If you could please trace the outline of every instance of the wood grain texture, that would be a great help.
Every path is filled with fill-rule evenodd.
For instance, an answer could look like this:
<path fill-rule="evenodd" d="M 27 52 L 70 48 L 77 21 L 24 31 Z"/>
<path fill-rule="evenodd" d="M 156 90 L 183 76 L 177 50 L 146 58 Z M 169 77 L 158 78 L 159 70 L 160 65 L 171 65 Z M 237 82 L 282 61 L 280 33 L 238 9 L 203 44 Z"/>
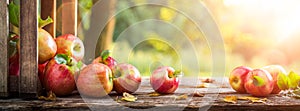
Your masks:
<path fill-rule="evenodd" d="M 265 103 L 252 103 L 246 100 L 239 100 L 236 104 L 224 102 L 223 98 L 228 95 L 243 96 L 251 96 L 248 94 L 237 94 L 230 86 L 228 82 L 228 78 L 216 78 L 214 82 L 209 85 L 211 87 L 203 88 L 194 88 L 200 84 L 201 84 L 200 80 L 196 80 L 199 78 L 182 78 L 179 88 L 174 94 L 160 95 L 161 96 L 152 97 L 147 93 L 153 92 L 153 90 L 149 83 L 149 78 L 142 78 L 142 83 L 140 87 L 133 95 L 137 97 L 137 101 L 133 102 L 120 101 L 116 101 L 117 95 L 119 99 L 120 99 L 122 95 L 118 95 L 114 91 L 109 94 L 109 97 L 99 98 L 82 98 L 79 94 L 75 92 L 71 95 L 67 97 L 59 98 L 55 101 L 43 101 L 34 99 L 30 100 L 15 99 L 11 100 L 0 100 L 0 109 L 13 110 L 62 110 L 79 111 L 86 110 L 88 111 L 93 110 L 114 111 L 125 110 L 132 111 L 145 110 L 150 111 L 154 110 L 163 111 L 174 111 L 189 110 L 196 111 L 201 110 L 218 111 L 233 111 L 231 110 L 240 111 L 299 111 L 300 107 L 300 100 L 298 99 L 286 97 L 281 97 L 274 94 L 267 97 L 268 101 Z M 204 95 L 204 97 L 194 97 L 193 94 L 194 92 L 198 92 Z M 174 99 L 179 96 L 184 94 L 188 95 L 186 99 Z"/>
<path fill-rule="evenodd" d="M 41 17 L 42 19 L 46 19 L 49 15 L 53 20 L 54 22 L 42 28 L 45 29 L 47 31 L 55 38 L 56 34 L 56 3 L 57 5 L 56 0 L 41 0 Z"/>
<path fill-rule="evenodd" d="M 9 65 L 8 60 L 8 29 L 9 31 L 8 22 L 8 13 L 7 4 L 7 0 L 0 0 L 0 97 L 7 97 L 8 95 L 8 69 Z"/>
<path fill-rule="evenodd" d="M 35 97 L 37 96 L 38 86 L 39 81 L 38 78 L 38 73 L 37 52 L 37 4 L 38 0 L 21 0 L 20 3 L 20 37 L 20 51 L 20 83 L 19 88 L 20 96 L 26 98 Z"/>
<path fill-rule="evenodd" d="M 62 34 L 72 34 L 76 36 L 77 36 L 77 7 L 78 1 L 76 0 L 63 0 L 62 3 L 62 8 L 61 6 L 62 13 L 61 17 L 62 25 Z"/>

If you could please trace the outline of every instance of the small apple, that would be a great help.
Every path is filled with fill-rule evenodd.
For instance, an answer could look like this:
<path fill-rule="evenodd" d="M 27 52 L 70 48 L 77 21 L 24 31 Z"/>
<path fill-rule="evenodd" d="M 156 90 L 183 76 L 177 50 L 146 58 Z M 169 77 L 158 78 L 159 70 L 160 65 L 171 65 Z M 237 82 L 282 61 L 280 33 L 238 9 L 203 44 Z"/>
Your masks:
<path fill-rule="evenodd" d="M 252 68 L 244 66 L 240 66 L 238 67 L 237 67 L 230 73 L 229 82 L 231 86 L 236 92 L 241 93 L 247 93 L 244 87 L 244 83 L 246 82 L 245 79 L 247 75 L 251 70 L 252 72 Z"/>
<path fill-rule="evenodd" d="M 57 54 L 54 58 L 49 61 L 44 71 L 44 83 L 45 88 L 47 91 L 51 91 L 57 95 L 58 96 L 65 96 L 71 94 L 73 90 L 74 91 L 76 87 L 74 77 L 75 74 L 78 70 L 77 65 L 77 61 L 71 57 L 68 56 L 64 54 Z"/>
<path fill-rule="evenodd" d="M 141 77 L 140 73 L 137 68 L 130 64 L 125 63 L 121 63 L 121 64 L 116 65 L 114 69 L 113 70 L 113 83 L 114 85 L 113 90 L 120 94 L 125 93 L 123 92 L 131 93 L 135 92 L 139 87 L 141 83 Z"/>
<path fill-rule="evenodd" d="M 153 89 L 158 93 L 165 94 L 174 93 L 175 91 L 178 87 L 180 82 L 178 76 L 181 76 L 182 74 L 182 72 L 180 71 L 175 71 L 172 67 L 166 66 L 162 66 L 160 67 L 159 67 L 153 71 L 151 76 L 150 77 L 150 83 Z"/>
<path fill-rule="evenodd" d="M 113 70 L 113 69 L 117 64 L 116 60 L 112 57 L 111 57 L 110 53 L 111 54 L 110 50 L 106 50 L 102 51 L 101 55 L 95 59 L 94 59 L 92 63 L 102 63 L 106 65 L 112 70 Z"/>
<path fill-rule="evenodd" d="M 83 43 L 80 39 L 75 36 L 71 34 L 65 34 L 60 36 L 55 39 L 57 46 L 57 54 L 65 54 L 72 57 L 77 61 L 83 60 L 82 59 L 84 55 L 84 47 Z"/>
<path fill-rule="evenodd" d="M 111 71 L 108 66 L 105 65 L 101 63 L 93 63 L 88 65 L 81 70 L 77 80 L 76 82 L 77 88 L 80 94 L 90 97 L 101 97 L 105 96 L 109 93 L 110 93 L 113 88 L 112 72 Z"/>
<path fill-rule="evenodd" d="M 272 91 L 274 86 L 274 82 L 270 73 L 267 71 L 263 69 L 255 69 L 251 71 L 250 71 L 246 78 L 246 84 L 245 82 L 244 86 L 247 92 L 248 93 L 254 96 L 262 97 L 263 96 L 268 96 Z"/>
<path fill-rule="evenodd" d="M 41 64 L 42 64 L 54 57 L 57 51 L 57 47 L 56 43 L 53 38 L 48 32 L 44 30 L 39 28 L 38 31 L 38 63 Z"/>
<path fill-rule="evenodd" d="M 271 93 L 273 94 L 277 94 L 282 90 L 278 87 L 277 82 L 278 74 L 281 73 L 287 75 L 287 72 L 286 71 L 282 66 L 278 65 L 268 65 L 270 66 L 266 66 L 261 69 L 264 69 L 270 73 L 273 79 L 274 83 L 274 87 Z"/>

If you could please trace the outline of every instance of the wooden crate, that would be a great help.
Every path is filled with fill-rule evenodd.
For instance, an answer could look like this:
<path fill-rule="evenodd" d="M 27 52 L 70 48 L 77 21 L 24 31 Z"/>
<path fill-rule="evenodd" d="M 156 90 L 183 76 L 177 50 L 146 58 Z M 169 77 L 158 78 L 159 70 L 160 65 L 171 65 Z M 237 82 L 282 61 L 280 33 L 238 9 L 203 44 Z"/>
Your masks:
<path fill-rule="evenodd" d="M 37 59 L 38 55 L 38 44 L 37 40 L 38 34 L 38 23 L 37 19 L 38 11 L 38 0 L 20 0 L 20 63 L 20 76 L 10 76 L 8 70 L 9 66 L 8 53 L 8 35 L 9 31 L 8 12 L 7 3 L 8 5 L 8 0 L 0 0 L 0 37 L 1 35 L 0 44 L 0 93 L 0 97 L 7 97 L 14 96 L 12 97 L 31 98 L 36 98 L 41 92 L 41 86 L 40 82 L 38 78 L 38 63 Z M 63 0 L 62 3 L 69 4 L 62 7 L 62 34 L 70 33 L 76 35 L 77 23 L 77 0 Z M 41 0 L 41 17 L 44 19 L 49 16 L 54 19 L 54 23 L 51 24 L 43 28 L 47 30 L 54 38 L 56 34 L 55 29 L 56 31 L 56 0 Z M 74 19 L 63 19 L 66 18 L 70 18 L 70 17 Z"/>

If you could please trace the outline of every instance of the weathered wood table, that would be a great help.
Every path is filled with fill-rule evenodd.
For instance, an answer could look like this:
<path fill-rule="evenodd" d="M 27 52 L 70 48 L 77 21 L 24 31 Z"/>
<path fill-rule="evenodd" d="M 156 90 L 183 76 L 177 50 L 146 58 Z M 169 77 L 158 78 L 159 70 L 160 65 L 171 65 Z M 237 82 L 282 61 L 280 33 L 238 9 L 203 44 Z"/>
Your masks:
<path fill-rule="evenodd" d="M 247 94 L 238 94 L 230 88 L 227 78 L 219 78 L 215 79 L 214 78 L 215 82 L 205 85 L 209 85 L 206 87 L 199 87 L 199 84 L 202 84 L 201 80 L 197 78 L 185 78 L 181 79 L 181 83 L 179 88 L 174 94 L 154 96 L 149 94 L 153 91 L 149 83 L 149 78 L 143 78 L 142 81 L 143 81 L 141 86 L 137 92 L 133 94 L 138 98 L 136 102 L 129 102 L 118 100 L 116 100 L 117 97 L 121 98 L 122 95 L 118 95 L 113 92 L 107 97 L 95 99 L 82 97 L 77 93 L 68 97 L 59 98 L 55 101 L 49 101 L 30 99 L 0 99 L 0 109 L 3 110 L 73 110 L 117 110 L 173 110 L 210 110 L 214 111 L 241 110 L 245 111 L 250 110 L 262 110 L 299 111 L 300 109 L 300 100 L 294 98 L 284 97 L 276 95 L 270 95 L 265 103 L 252 103 L 248 101 L 244 100 L 239 100 L 236 104 L 224 102 L 223 100 L 224 96 L 233 95 L 240 97 L 245 96 L 251 96 Z M 194 96 L 195 93 L 203 94 L 203 96 Z M 182 96 L 182 95 L 187 96 L 187 98 L 177 98 Z"/>

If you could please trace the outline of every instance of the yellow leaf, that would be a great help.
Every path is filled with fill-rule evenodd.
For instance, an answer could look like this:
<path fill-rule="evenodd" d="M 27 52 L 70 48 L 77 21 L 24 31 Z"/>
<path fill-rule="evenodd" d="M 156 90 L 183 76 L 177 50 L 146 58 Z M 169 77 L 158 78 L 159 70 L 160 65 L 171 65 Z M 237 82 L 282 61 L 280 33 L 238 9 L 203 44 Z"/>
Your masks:
<path fill-rule="evenodd" d="M 147 94 L 151 97 L 156 97 L 162 95 L 156 92 L 152 92 Z"/>
<path fill-rule="evenodd" d="M 239 100 L 248 100 L 252 102 L 253 103 L 264 103 L 269 99 L 265 98 L 260 98 L 254 97 L 244 96 L 242 97 L 238 97 Z"/>
<path fill-rule="evenodd" d="M 204 97 L 204 94 L 198 92 L 194 92 L 196 93 L 193 93 L 193 97 Z"/>
<path fill-rule="evenodd" d="M 201 84 L 195 87 L 198 88 L 207 88 L 209 84 L 207 83 L 203 83 Z"/>
<path fill-rule="evenodd" d="M 229 103 L 231 103 L 236 104 L 237 102 L 237 97 L 235 96 L 224 96 L 226 97 L 222 100 Z"/>
<path fill-rule="evenodd" d="M 56 95 L 51 91 L 49 91 L 47 95 L 47 97 L 43 96 L 39 96 L 38 99 L 41 100 L 51 101 L 55 101 L 56 99 Z"/>
<path fill-rule="evenodd" d="M 189 97 L 185 94 L 181 94 L 183 95 L 180 95 L 174 98 L 177 100 L 184 100 L 188 98 Z"/>
<path fill-rule="evenodd" d="M 124 101 L 132 102 L 136 101 L 137 98 L 134 96 L 128 93 L 124 92 L 123 95 L 124 96 L 120 99 Z"/>

